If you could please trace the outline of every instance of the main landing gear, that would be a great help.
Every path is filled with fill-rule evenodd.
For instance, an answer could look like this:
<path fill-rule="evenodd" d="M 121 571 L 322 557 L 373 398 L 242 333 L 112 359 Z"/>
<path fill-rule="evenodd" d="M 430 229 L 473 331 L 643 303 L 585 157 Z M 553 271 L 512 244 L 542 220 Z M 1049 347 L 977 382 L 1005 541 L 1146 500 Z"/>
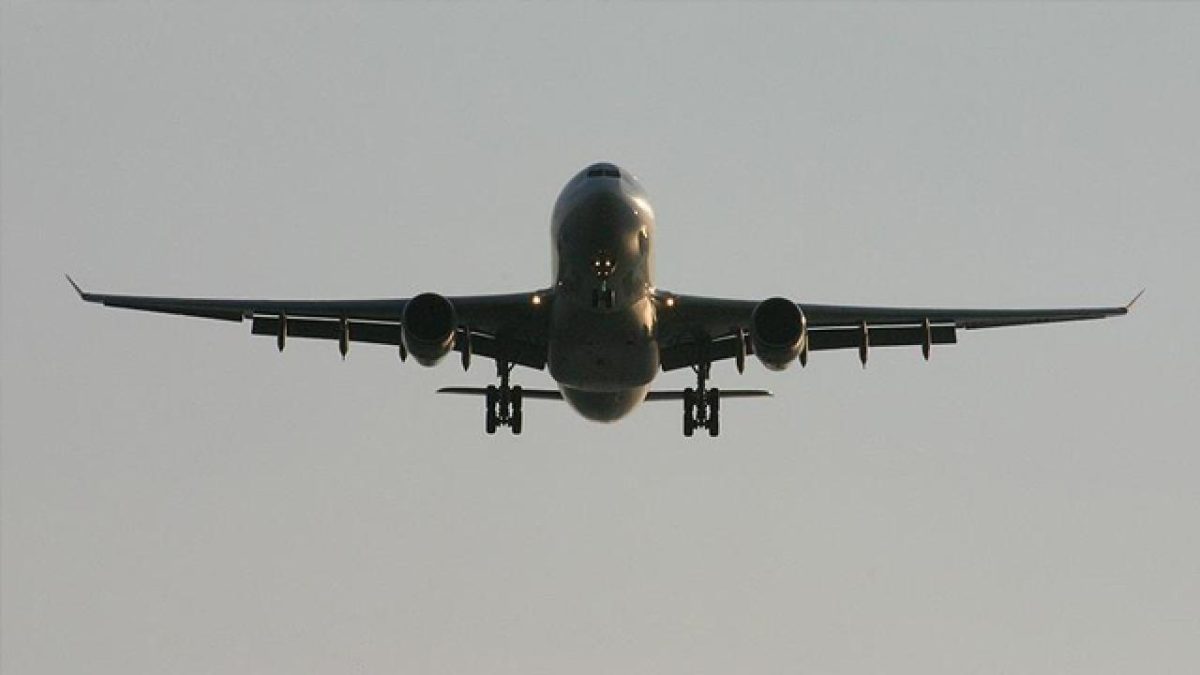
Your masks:
<path fill-rule="evenodd" d="M 514 365 L 498 359 L 497 364 L 497 373 L 500 379 L 499 386 L 489 385 L 486 390 L 486 430 L 488 434 L 494 434 L 498 426 L 508 426 L 514 435 L 519 435 L 522 430 L 523 417 L 522 406 L 523 396 L 521 386 L 509 386 L 509 378 Z"/>
<path fill-rule="evenodd" d="M 697 375 L 697 389 L 685 388 L 683 399 L 684 408 L 683 421 L 683 435 L 690 438 L 697 428 L 707 429 L 710 436 L 715 438 L 719 433 L 720 392 L 718 388 L 706 389 L 706 381 L 709 377 L 710 369 L 710 363 L 702 363 L 692 367 Z"/>

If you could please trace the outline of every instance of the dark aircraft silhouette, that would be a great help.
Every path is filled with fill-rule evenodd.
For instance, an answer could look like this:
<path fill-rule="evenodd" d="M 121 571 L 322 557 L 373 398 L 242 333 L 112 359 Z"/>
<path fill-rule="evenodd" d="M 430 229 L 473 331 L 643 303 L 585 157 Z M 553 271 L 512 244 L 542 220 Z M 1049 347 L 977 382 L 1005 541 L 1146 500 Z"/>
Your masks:
<path fill-rule="evenodd" d="M 679 400 L 683 406 L 683 434 L 690 437 L 698 427 L 717 437 L 722 399 L 770 396 L 763 390 L 723 390 L 707 387 L 712 363 L 733 358 L 740 373 L 751 354 L 770 370 L 783 370 L 796 360 L 806 365 L 810 352 L 854 348 L 865 368 L 870 347 L 919 346 L 928 360 L 932 345 L 956 343 L 958 330 L 1094 319 L 1125 314 L 1132 305 L 1096 308 L 988 310 L 867 307 L 798 303 L 778 296 L 761 301 L 721 299 L 679 294 L 656 288 L 653 277 L 654 213 L 638 179 L 613 164 L 598 163 L 585 168 L 570 180 L 557 198 L 551 220 L 553 285 L 524 293 L 454 297 L 425 293 L 409 298 L 358 300 L 249 300 L 152 297 L 88 293 L 70 281 L 83 300 L 109 306 L 230 321 L 252 320 L 252 334 L 275 336 L 281 352 L 288 337 L 336 340 L 344 358 L 352 341 L 398 346 L 401 360 L 411 356 L 423 366 L 433 366 L 451 351 L 459 352 L 465 369 L 474 355 L 495 360 L 499 384 L 485 387 L 445 387 L 439 392 L 482 396 L 486 402 L 485 428 L 490 435 L 501 425 L 521 434 L 524 399 L 564 399 L 587 419 L 615 422 L 644 400 Z M 509 383 L 515 365 L 548 370 L 559 390 L 529 390 Z M 656 373 L 690 367 L 696 374 L 697 386 L 679 391 L 649 391 Z"/>

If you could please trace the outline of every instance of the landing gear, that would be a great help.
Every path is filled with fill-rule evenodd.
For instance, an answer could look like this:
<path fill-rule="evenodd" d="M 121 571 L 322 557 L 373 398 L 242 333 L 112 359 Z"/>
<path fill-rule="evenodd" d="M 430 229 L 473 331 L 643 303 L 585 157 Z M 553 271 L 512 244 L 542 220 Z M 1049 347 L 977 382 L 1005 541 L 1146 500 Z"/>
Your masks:
<path fill-rule="evenodd" d="M 693 389 L 687 388 L 684 392 L 683 433 L 685 437 L 692 437 L 696 424 L 695 410 L 696 406 L 695 393 Z"/>
<path fill-rule="evenodd" d="M 486 390 L 486 405 L 485 426 L 486 432 L 490 435 L 495 433 L 498 425 L 498 417 L 497 413 L 498 403 L 498 398 L 497 387 L 493 385 L 489 385 Z"/>
<path fill-rule="evenodd" d="M 602 308 L 613 309 L 615 302 L 615 294 L 613 289 L 607 287 L 606 281 L 598 288 L 592 290 L 592 306 L 595 308 Z"/>
<path fill-rule="evenodd" d="M 616 268 L 617 262 L 608 251 L 601 249 L 593 256 L 591 261 L 594 275 L 600 282 L 599 287 L 592 290 L 592 307 L 598 309 L 602 307 L 612 309 L 615 304 L 615 293 L 608 283 Z"/>
<path fill-rule="evenodd" d="M 683 433 L 685 437 L 691 437 L 697 428 L 707 429 L 710 436 L 715 437 L 719 435 L 720 392 L 718 388 L 707 389 L 706 384 L 710 370 L 710 364 L 702 363 L 692 368 L 697 374 L 697 389 L 688 388 L 684 390 L 683 401 L 684 405 L 683 424 Z"/>
<path fill-rule="evenodd" d="M 513 368 L 513 364 L 502 361 L 497 361 L 497 371 L 500 378 L 500 386 L 489 385 L 486 390 L 486 404 L 485 429 L 488 434 L 494 434 L 498 426 L 508 426 L 514 435 L 518 435 L 522 432 L 523 422 L 523 394 L 521 386 L 509 386 L 509 377 Z"/>

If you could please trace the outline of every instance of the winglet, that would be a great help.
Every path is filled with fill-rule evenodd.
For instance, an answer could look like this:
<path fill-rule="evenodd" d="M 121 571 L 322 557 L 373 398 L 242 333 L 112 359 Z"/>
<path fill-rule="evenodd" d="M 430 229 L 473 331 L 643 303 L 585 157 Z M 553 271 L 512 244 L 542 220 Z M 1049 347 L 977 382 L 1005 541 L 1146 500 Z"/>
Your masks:
<path fill-rule="evenodd" d="M 1144 293 L 1146 289 L 1144 288 L 1136 294 L 1125 306 L 1125 311 L 1130 311 L 1133 307 L 1136 302 L 1141 298 Z"/>
<path fill-rule="evenodd" d="M 81 299 L 87 302 L 100 302 L 94 294 L 84 291 L 74 280 L 69 274 L 65 274 L 66 278 L 73 288 L 79 295 Z"/>
<path fill-rule="evenodd" d="M 64 275 L 75 291 L 79 294 L 80 298 L 86 300 L 87 298 L 85 293 L 77 283 L 71 278 L 69 274 Z"/>

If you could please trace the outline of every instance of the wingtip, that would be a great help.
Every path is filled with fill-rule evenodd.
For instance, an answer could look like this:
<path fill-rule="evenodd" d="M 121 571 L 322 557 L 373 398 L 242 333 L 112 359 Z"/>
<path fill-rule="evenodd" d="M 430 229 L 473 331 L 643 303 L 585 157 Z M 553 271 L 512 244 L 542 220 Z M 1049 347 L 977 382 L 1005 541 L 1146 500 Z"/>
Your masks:
<path fill-rule="evenodd" d="M 1125 306 L 1125 310 L 1130 311 L 1142 296 L 1145 292 L 1146 288 L 1142 288 Z"/>

